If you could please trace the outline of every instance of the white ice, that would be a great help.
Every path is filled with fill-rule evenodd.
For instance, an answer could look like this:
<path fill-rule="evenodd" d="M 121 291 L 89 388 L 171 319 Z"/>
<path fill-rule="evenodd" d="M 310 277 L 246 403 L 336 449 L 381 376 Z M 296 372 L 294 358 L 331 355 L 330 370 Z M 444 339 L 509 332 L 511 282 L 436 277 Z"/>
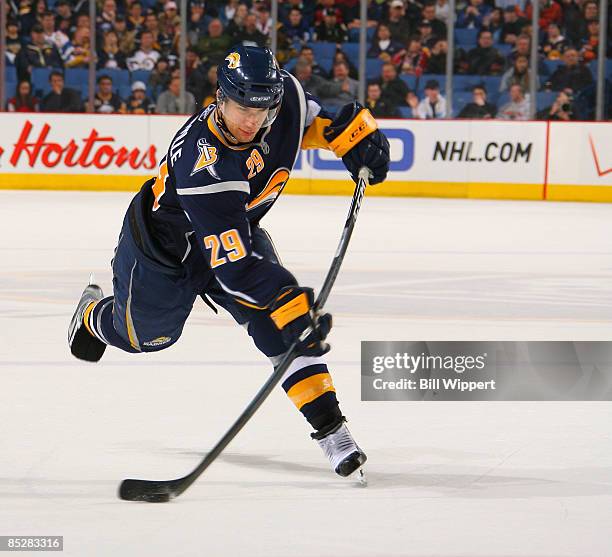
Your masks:
<path fill-rule="evenodd" d="M 171 556 L 362 557 L 385 556 L 612 556 L 612 402 L 361 402 L 359 362 L 361 340 L 612 340 L 612 205 L 498 201 L 366 198 L 346 261 L 328 304 L 335 318 L 329 362 L 342 405 L 356 439 L 368 452 L 369 487 L 360 488 L 335 476 L 310 436 L 307 425 L 279 388 L 221 457 L 186 494 L 168 504 L 127 503 L 117 499 L 116 490 L 122 478 L 173 478 L 190 471 L 236 417 L 271 372 L 266 360 L 253 348 L 243 330 L 224 315 L 217 316 L 199 303 L 176 346 L 154 355 L 129 355 L 110 348 L 100 363 L 89 366 L 70 357 L 65 330 L 81 291 L 92 271 L 105 289 L 110 290 L 109 264 L 130 193 L 4 192 L 0 206 L 2 268 L 0 272 L 0 535 L 64 535 L 64 556 Z M 319 287 L 335 250 L 349 198 L 284 196 L 265 220 L 287 267 L 305 284 Z"/>

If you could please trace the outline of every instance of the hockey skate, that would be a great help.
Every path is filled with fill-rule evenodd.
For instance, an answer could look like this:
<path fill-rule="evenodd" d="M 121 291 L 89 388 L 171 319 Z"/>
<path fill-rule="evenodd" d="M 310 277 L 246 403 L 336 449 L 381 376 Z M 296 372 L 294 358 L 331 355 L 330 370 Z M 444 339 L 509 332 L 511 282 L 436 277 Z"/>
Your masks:
<path fill-rule="evenodd" d="M 345 417 L 331 425 L 311 435 L 317 442 L 328 458 L 335 472 L 342 477 L 348 477 L 361 467 L 367 461 L 367 456 L 360 447 L 356 444 L 345 423 Z M 360 470 L 360 482 L 364 483 L 361 478 L 366 478 Z"/>
<path fill-rule="evenodd" d="M 84 325 L 84 318 L 88 307 L 94 302 L 96 302 L 103 298 L 103 293 L 101 288 L 90 280 L 90 284 L 84 290 L 71 321 L 69 326 L 68 335 L 68 343 L 72 354 L 76 357 L 84 361 L 95 362 L 99 361 L 105 350 L 106 344 L 102 342 L 91 334 Z"/>

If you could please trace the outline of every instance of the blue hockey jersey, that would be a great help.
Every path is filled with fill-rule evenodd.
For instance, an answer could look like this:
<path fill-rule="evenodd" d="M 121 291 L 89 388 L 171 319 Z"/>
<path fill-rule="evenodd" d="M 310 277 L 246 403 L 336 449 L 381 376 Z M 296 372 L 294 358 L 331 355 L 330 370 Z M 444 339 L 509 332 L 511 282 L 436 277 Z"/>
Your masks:
<path fill-rule="evenodd" d="M 164 254 L 157 259 L 167 259 L 174 264 L 183 263 L 192 249 L 201 250 L 207 263 L 221 287 L 240 303 L 257 308 L 265 307 L 284 286 L 295 283 L 295 279 L 286 269 L 264 258 L 254 250 L 251 241 L 251 232 L 272 206 L 286 184 L 301 148 L 330 148 L 322 133 L 332 120 L 322 109 L 318 101 L 305 92 L 294 77 L 283 71 L 284 94 L 280 111 L 272 125 L 259 133 L 254 142 L 247 145 L 235 146 L 227 142 L 215 119 L 216 106 L 212 104 L 192 116 L 175 135 L 165 156 L 160 163 L 158 175 L 142 187 L 151 190 L 142 196 L 137 221 L 146 223 L 146 233 L 159 248 L 156 253 Z"/>

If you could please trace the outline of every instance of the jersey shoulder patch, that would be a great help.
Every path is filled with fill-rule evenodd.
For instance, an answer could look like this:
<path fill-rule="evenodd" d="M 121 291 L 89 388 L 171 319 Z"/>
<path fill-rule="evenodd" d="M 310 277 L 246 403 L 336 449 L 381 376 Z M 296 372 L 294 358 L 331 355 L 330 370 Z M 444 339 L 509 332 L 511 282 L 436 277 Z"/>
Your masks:
<path fill-rule="evenodd" d="M 244 192 L 248 195 L 250 191 L 249 184 L 239 158 L 233 155 L 232 151 L 219 143 L 208 125 L 208 120 L 215 105 L 210 105 L 186 124 L 173 141 L 170 150 L 170 157 L 178 195 L 210 194 L 226 191 L 237 191 Z M 172 158 L 173 152 L 181 154 Z"/>

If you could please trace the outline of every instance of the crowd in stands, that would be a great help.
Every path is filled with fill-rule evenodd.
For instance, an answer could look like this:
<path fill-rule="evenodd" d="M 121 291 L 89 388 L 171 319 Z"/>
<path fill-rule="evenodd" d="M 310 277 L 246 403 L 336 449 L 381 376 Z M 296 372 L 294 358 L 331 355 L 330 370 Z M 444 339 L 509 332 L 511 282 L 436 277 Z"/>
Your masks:
<path fill-rule="evenodd" d="M 293 73 L 306 89 L 320 98 L 326 109 L 332 113 L 358 96 L 359 0 L 279 0 L 279 22 L 272 21 L 269 0 L 187 0 L 186 96 L 181 97 L 178 49 L 181 27 L 176 0 L 97 0 L 95 64 L 97 71 L 93 106 L 88 106 L 88 68 L 92 54 L 88 0 L 7 0 L 8 12 L 5 53 L 7 94 L 6 110 L 19 111 L 188 114 L 215 99 L 217 66 L 233 44 L 269 45 L 271 28 L 277 25 L 277 57 L 281 65 Z M 531 104 L 536 103 L 540 119 L 568 120 L 592 118 L 594 95 L 594 66 L 598 56 L 599 8 L 596 0 L 540 0 L 540 16 L 537 29 L 531 28 L 532 0 L 458 0 L 456 13 L 451 15 L 448 0 L 369 0 L 367 10 L 367 105 L 376 116 L 433 119 L 446 117 L 521 120 L 529 119 Z M 447 52 L 447 25 L 451 16 L 455 18 L 453 114 L 449 113 L 444 93 Z M 530 68 L 531 40 L 538 40 L 538 68 Z M 538 99 L 529 98 L 531 71 L 536 73 Z"/>

